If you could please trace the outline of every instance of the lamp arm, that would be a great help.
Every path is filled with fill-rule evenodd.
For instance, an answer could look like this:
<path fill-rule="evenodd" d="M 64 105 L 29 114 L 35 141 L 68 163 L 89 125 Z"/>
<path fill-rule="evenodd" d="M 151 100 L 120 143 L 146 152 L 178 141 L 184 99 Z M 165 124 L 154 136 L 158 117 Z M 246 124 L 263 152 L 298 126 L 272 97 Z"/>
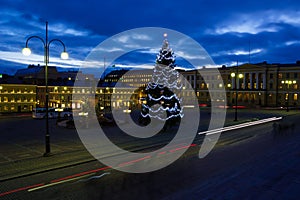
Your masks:
<path fill-rule="evenodd" d="M 59 39 L 53 39 L 49 41 L 48 46 L 49 47 L 52 42 L 56 41 L 62 44 L 63 48 L 64 48 L 64 52 L 66 52 L 66 48 L 64 43 Z"/>
<path fill-rule="evenodd" d="M 44 48 L 46 44 L 45 43 L 45 42 L 41 37 L 37 36 L 33 36 L 29 37 L 26 41 L 26 45 L 25 43 L 26 48 L 28 48 L 28 44 L 29 40 L 33 39 L 31 38 L 36 38 L 42 41 Z"/>

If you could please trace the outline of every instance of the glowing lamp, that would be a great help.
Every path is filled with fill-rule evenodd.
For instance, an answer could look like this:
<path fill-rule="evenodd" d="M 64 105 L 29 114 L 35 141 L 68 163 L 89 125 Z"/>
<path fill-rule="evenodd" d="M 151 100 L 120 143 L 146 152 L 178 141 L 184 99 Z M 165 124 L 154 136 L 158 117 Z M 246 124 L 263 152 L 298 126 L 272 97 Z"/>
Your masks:
<path fill-rule="evenodd" d="M 22 54 L 26 56 L 28 56 L 32 53 L 31 52 L 30 48 L 26 47 L 22 49 Z"/>
<path fill-rule="evenodd" d="M 61 53 L 61 59 L 65 60 L 69 58 L 69 56 L 67 52 L 65 51 Z"/>

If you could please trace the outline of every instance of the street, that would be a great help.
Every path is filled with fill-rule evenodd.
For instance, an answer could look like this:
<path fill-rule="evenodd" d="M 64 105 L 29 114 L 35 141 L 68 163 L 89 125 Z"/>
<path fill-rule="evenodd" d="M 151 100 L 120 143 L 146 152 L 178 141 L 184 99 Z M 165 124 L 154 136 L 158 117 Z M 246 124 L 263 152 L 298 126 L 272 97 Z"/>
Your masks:
<path fill-rule="evenodd" d="M 290 160 L 299 157 L 299 126 L 295 127 L 294 131 L 286 130 L 282 135 L 274 136 L 272 123 L 250 127 L 223 133 L 213 151 L 205 158 L 199 159 L 198 154 L 202 141 L 201 135 L 197 137 L 186 153 L 177 161 L 165 168 L 154 172 L 141 174 L 129 174 L 112 169 L 91 158 L 84 149 L 74 129 L 64 129 L 55 125 L 55 120 L 51 120 L 52 143 L 54 155 L 44 159 L 51 160 L 57 158 L 65 152 L 72 152 L 85 155 L 88 159 L 84 162 L 58 168 L 21 176 L 5 180 L 5 170 L 1 172 L 0 194 L 6 194 L 0 198 L 7 199 L 164 199 L 210 199 L 266 199 L 280 199 L 284 198 L 293 199 L 298 194 L 291 185 L 299 186 L 299 171 L 294 171 L 299 165 L 299 159 Z M 37 157 L 41 156 L 44 150 L 43 137 L 44 120 L 33 120 L 29 118 L 19 118 L 15 119 L 0 119 L 2 130 L 10 130 L 1 134 L 1 153 L 7 160 L 3 158 L 0 165 L 5 166 L 12 158 L 21 163 L 27 156 L 16 158 L 16 150 L 20 150 L 20 154 L 25 153 Z M 242 116 L 246 119 L 257 117 L 257 113 L 244 112 Z M 280 112 L 273 113 L 267 112 L 262 116 L 279 116 Z M 167 154 L 161 155 L 161 159 L 165 159 L 172 151 L 171 149 Z M 136 146 L 134 140 L 132 146 L 124 143 L 127 148 L 132 148 Z M 299 120 L 298 115 L 292 115 L 292 120 Z M 203 124 L 198 129 L 204 128 L 208 124 Z M 23 134 L 17 133 L 16 130 L 23 130 Z M 151 162 L 151 159 L 146 159 L 141 162 Z M 228 112 L 228 120 L 233 113 Z M 32 159 L 32 168 L 36 165 Z M 106 129 L 112 131 L 113 126 Z M 26 144 L 29 150 L 25 152 Z M 287 183 L 287 178 L 293 180 Z M 22 124 L 17 126 L 12 124 Z M 117 130 L 114 134 L 118 135 Z"/>

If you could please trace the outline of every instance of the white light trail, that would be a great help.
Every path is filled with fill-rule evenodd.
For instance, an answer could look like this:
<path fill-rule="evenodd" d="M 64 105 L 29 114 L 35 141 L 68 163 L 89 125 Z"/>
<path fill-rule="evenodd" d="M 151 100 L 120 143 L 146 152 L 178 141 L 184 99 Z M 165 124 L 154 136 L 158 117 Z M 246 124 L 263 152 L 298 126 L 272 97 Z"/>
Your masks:
<path fill-rule="evenodd" d="M 243 128 L 251 126 L 265 123 L 273 121 L 280 120 L 283 118 L 281 117 L 270 117 L 272 118 L 268 118 L 260 120 L 244 123 L 236 125 L 221 128 L 205 131 L 197 133 L 200 135 L 206 134 L 204 135 L 212 135 L 217 133 L 224 132 L 237 129 Z"/>

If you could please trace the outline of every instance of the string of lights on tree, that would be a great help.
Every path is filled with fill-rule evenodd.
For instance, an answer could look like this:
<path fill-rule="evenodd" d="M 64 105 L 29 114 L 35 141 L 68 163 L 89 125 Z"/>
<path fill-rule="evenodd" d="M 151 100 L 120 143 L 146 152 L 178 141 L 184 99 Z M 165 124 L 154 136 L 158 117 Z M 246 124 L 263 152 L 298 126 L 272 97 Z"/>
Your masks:
<path fill-rule="evenodd" d="M 179 72 L 174 68 L 176 67 L 175 60 L 175 56 L 173 51 L 170 47 L 167 38 L 166 40 L 167 34 L 164 34 L 165 39 L 164 39 L 162 47 L 159 52 L 156 59 L 156 63 L 153 72 L 152 80 L 147 85 L 145 91 L 147 95 L 146 98 L 146 103 L 142 104 L 142 109 L 141 113 L 142 121 L 150 124 L 151 118 L 154 118 L 163 121 L 172 122 L 176 122 L 183 117 L 183 111 L 180 105 L 182 101 L 176 94 L 182 89 L 182 83 L 180 80 Z"/>

